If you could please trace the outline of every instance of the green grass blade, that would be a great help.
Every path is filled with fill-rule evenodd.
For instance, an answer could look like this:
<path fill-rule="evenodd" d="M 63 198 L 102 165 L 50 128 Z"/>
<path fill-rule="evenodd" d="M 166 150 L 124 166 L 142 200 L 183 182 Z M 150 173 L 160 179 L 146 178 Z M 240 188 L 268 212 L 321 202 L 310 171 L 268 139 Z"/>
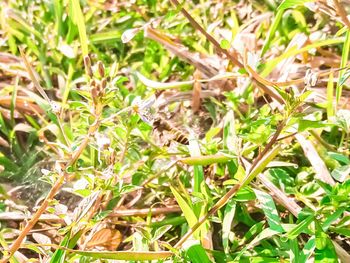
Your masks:
<path fill-rule="evenodd" d="M 327 115 L 329 121 L 330 119 L 330 118 L 334 116 L 333 95 L 334 86 L 333 79 L 333 74 L 332 72 L 329 76 L 329 79 L 327 85 Z"/>
<path fill-rule="evenodd" d="M 229 236 L 231 232 L 231 227 L 234 217 L 236 210 L 236 201 L 233 199 L 232 199 L 226 204 L 225 208 L 223 221 L 222 226 L 222 232 L 223 230 L 222 237 L 222 241 L 224 249 L 225 252 L 228 253 L 230 248 L 229 245 Z"/>
<path fill-rule="evenodd" d="M 235 120 L 234 113 L 231 109 L 226 115 L 224 121 L 224 129 L 223 134 L 224 148 L 228 150 L 230 154 L 234 154 L 237 153 L 237 139 L 235 127 Z"/>
<path fill-rule="evenodd" d="M 200 194 L 201 189 L 201 185 L 204 181 L 204 176 L 203 169 L 202 165 L 194 165 L 193 170 L 194 168 L 194 184 L 193 189 L 194 193 L 199 192 Z M 192 158 L 193 157 L 201 157 L 201 153 L 200 148 L 198 143 L 195 139 L 191 139 L 190 137 L 189 147 L 188 147 Z"/>
<path fill-rule="evenodd" d="M 272 59 L 267 62 L 263 71 L 260 75 L 263 77 L 267 77 L 278 64 L 279 63 L 283 60 L 292 56 L 294 56 L 300 54 L 304 52 L 308 52 L 310 50 L 314 48 L 325 46 L 334 45 L 339 44 L 344 42 L 344 38 L 333 38 L 331 39 L 321 40 L 317 42 L 308 45 L 302 48 L 298 49 L 295 46 L 286 51 L 278 57 Z"/>
<path fill-rule="evenodd" d="M 270 47 L 272 40 L 275 35 L 277 29 L 281 21 L 284 11 L 284 9 L 279 9 L 277 12 L 273 22 L 271 26 L 264 44 L 261 53 L 261 57 L 263 57 L 266 52 Z"/>
<path fill-rule="evenodd" d="M 280 10 L 282 10 L 295 7 L 295 6 L 302 5 L 305 3 L 309 2 L 313 2 L 317 0 L 284 0 L 278 7 L 277 9 Z"/>
<path fill-rule="evenodd" d="M 299 261 L 298 262 L 302 263 L 306 263 L 315 249 L 315 237 L 311 237 L 305 245 L 299 257 Z"/>
<path fill-rule="evenodd" d="M 208 256 L 205 250 L 200 244 L 198 241 L 187 241 L 184 245 L 185 251 L 187 256 L 188 256 L 192 263 L 210 263 L 211 261 Z"/>
<path fill-rule="evenodd" d="M 342 208 L 337 209 L 334 213 L 330 214 L 323 223 L 322 226 L 323 231 L 327 231 L 328 229 L 334 221 L 336 221 L 343 213 L 343 212 L 347 209 L 342 207 Z"/>
<path fill-rule="evenodd" d="M 63 1 L 61 0 L 54 0 L 54 4 L 55 22 L 55 27 L 57 34 L 57 38 L 56 43 L 58 43 L 59 37 L 59 36 L 63 36 L 63 23 L 62 19 L 63 13 Z"/>
<path fill-rule="evenodd" d="M 190 227 L 194 226 L 197 222 L 198 220 L 194 213 L 192 208 L 191 207 L 185 200 L 176 190 L 175 188 L 171 187 L 170 188 L 173 194 L 183 213 Z"/>
<path fill-rule="evenodd" d="M 241 188 L 245 187 L 246 186 L 260 173 L 264 170 L 269 163 L 270 162 L 275 158 L 280 151 L 281 150 L 281 146 L 279 145 L 277 145 L 260 160 L 254 168 L 243 180 Z"/>
<path fill-rule="evenodd" d="M 257 198 L 260 203 L 269 224 L 270 229 L 282 233 L 285 231 L 281 225 L 282 223 L 277 211 L 277 209 L 273 200 L 271 196 L 268 194 L 262 191 L 255 189 L 254 190 L 255 194 Z"/>
<path fill-rule="evenodd" d="M 234 260 L 234 262 L 241 262 L 239 261 L 238 261 L 245 251 L 246 251 L 255 247 L 261 241 L 267 238 L 269 238 L 279 233 L 279 232 L 273 230 L 269 228 L 267 228 L 262 231 L 247 245 L 243 246 L 243 247 Z"/>
<path fill-rule="evenodd" d="M 78 28 L 80 41 L 82 50 L 82 55 L 84 56 L 88 55 L 88 39 L 86 33 L 85 19 L 80 6 L 79 0 L 70 0 L 70 6 L 72 7 L 71 14 L 71 18 L 72 20 Z"/>
<path fill-rule="evenodd" d="M 305 233 L 309 232 L 308 231 L 307 229 L 309 225 L 313 222 L 314 218 L 314 215 L 311 215 L 309 216 L 298 224 L 296 227 L 287 233 L 287 237 L 290 239 L 292 239 L 296 238 L 300 234 L 304 232 Z"/>
<path fill-rule="evenodd" d="M 231 160 L 233 160 L 233 157 L 228 156 L 220 154 L 214 154 L 216 155 L 199 156 L 189 157 L 181 159 L 180 158 L 180 162 L 181 162 L 188 165 L 199 165 L 203 166 L 210 165 L 216 163 L 226 163 Z"/>
<path fill-rule="evenodd" d="M 346 33 L 345 41 L 343 46 L 342 53 L 341 63 L 340 68 L 342 68 L 346 66 L 348 62 L 350 47 L 350 33 L 349 29 Z M 336 89 L 336 103 L 338 104 L 340 99 L 342 95 L 342 87 L 341 83 L 338 82 Z M 341 79 L 345 72 L 345 70 L 343 70 L 339 72 L 339 80 Z"/>
<path fill-rule="evenodd" d="M 121 36 L 121 31 L 119 30 L 108 30 L 110 31 L 96 33 L 89 36 L 90 41 L 94 44 L 98 43 L 102 43 L 108 41 L 115 41 L 120 40 Z"/>

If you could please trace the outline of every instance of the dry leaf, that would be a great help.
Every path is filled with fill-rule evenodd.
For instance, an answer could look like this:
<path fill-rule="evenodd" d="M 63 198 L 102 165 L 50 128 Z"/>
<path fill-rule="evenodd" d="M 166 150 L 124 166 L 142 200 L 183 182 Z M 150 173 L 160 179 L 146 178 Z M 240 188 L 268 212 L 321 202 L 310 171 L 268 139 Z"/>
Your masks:
<path fill-rule="evenodd" d="M 111 251 L 116 250 L 122 240 L 122 235 L 119 230 L 113 229 L 104 228 L 96 232 L 91 239 L 87 244 L 86 248 L 90 248 L 98 246 L 102 246 Z"/>
<path fill-rule="evenodd" d="M 52 243 L 51 239 L 47 236 L 43 234 L 39 233 L 33 233 L 32 236 L 35 241 L 39 244 L 52 244 Z M 49 246 L 45 246 L 44 249 L 50 249 L 50 247 Z"/>
<path fill-rule="evenodd" d="M 192 107 L 193 113 L 198 111 L 200 107 L 201 98 L 201 83 L 196 80 L 199 80 L 201 77 L 201 72 L 198 70 L 197 69 L 194 73 L 194 79 L 195 81 L 193 85 L 192 105 Z"/>
<path fill-rule="evenodd" d="M 26 114 L 35 114 L 36 112 L 41 113 L 41 114 L 45 112 L 36 104 L 34 100 L 28 97 L 20 96 L 19 95 L 16 99 L 15 105 L 15 109 L 19 112 Z M 2 96 L 0 99 L 0 106 L 2 106 L 5 108 L 9 108 L 11 107 L 12 97 L 10 96 Z"/>
<path fill-rule="evenodd" d="M 137 33 L 144 28 L 140 27 L 139 28 L 135 28 L 129 29 L 123 32 L 122 36 L 121 37 L 122 41 L 124 44 L 127 43 L 132 40 Z"/>

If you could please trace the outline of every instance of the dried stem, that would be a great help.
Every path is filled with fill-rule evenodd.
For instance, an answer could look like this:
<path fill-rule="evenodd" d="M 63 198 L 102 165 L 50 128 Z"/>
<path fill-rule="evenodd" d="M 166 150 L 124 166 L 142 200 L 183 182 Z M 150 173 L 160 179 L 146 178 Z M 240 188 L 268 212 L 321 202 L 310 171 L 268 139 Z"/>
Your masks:
<path fill-rule="evenodd" d="M 215 47 L 219 52 L 226 55 L 226 56 L 232 63 L 240 68 L 245 68 L 243 64 L 231 53 L 227 50 L 222 48 L 217 40 L 208 33 L 206 31 L 203 27 L 199 25 L 197 21 L 182 7 L 181 6 L 181 11 L 184 16 L 188 19 L 190 23 L 195 29 L 200 31 Z M 253 75 L 252 77 L 254 81 L 264 92 L 268 94 L 281 104 L 285 103 L 284 102 L 283 98 L 272 89 L 262 83 Z M 171 0 L 171 1 L 178 9 L 180 6 L 179 1 L 175 0 Z"/>
<path fill-rule="evenodd" d="M 0 261 L 0 263 L 6 263 L 14 254 L 20 247 L 24 239 L 29 232 L 35 225 L 45 211 L 49 204 L 53 199 L 56 194 L 64 183 L 65 179 L 69 177 L 69 175 L 66 171 L 66 167 L 67 168 L 75 163 L 81 154 L 88 144 L 90 136 L 96 132 L 99 127 L 100 122 L 99 121 L 100 115 L 98 111 L 95 123 L 89 128 L 88 133 L 79 147 L 72 155 L 69 162 L 62 168 L 62 172 L 43 202 L 39 208 L 30 220 L 29 220 L 24 228 L 13 244 L 11 246 L 8 252 L 9 254 Z"/>
<path fill-rule="evenodd" d="M 341 18 L 341 19 L 343 22 L 348 28 L 350 31 L 350 22 L 347 16 L 347 14 L 344 8 L 338 0 L 333 0 L 336 10 L 338 14 Z"/>
<path fill-rule="evenodd" d="M 30 78 L 34 85 L 34 86 L 44 99 L 48 102 L 50 106 L 52 106 L 52 102 L 46 94 L 42 87 L 41 86 L 37 78 L 34 70 L 27 59 L 25 54 L 22 48 L 19 48 L 21 55 L 27 70 Z M 69 144 L 68 138 L 67 138 L 65 133 L 64 132 L 62 124 L 58 115 L 58 114 L 55 113 L 55 114 L 57 118 L 57 125 L 62 136 L 66 145 L 68 146 Z"/>
<path fill-rule="evenodd" d="M 20 247 L 24 239 L 29 232 L 35 225 L 40 218 L 40 217 L 45 211 L 49 203 L 60 189 L 64 181 L 65 177 L 66 177 L 64 172 L 58 179 L 51 189 L 49 193 L 39 208 L 33 216 L 27 223 L 25 227 L 15 241 L 11 246 L 9 250 L 9 254 L 8 256 L 3 258 L 0 262 L 2 263 L 6 263 L 14 254 Z"/>
<path fill-rule="evenodd" d="M 214 214 L 222 207 L 226 204 L 229 199 L 237 193 L 241 186 L 240 184 L 237 184 L 233 187 L 209 210 L 208 213 L 201 217 L 195 225 L 186 233 L 174 247 L 175 248 L 180 248 L 187 239 L 204 223 L 209 217 L 210 216 Z"/>
<path fill-rule="evenodd" d="M 214 214 L 222 207 L 239 191 L 241 187 L 249 183 L 251 179 L 252 179 L 250 175 L 254 172 L 254 166 L 256 166 L 268 152 L 277 141 L 278 137 L 280 134 L 285 124 L 285 121 L 282 121 L 279 125 L 274 135 L 263 151 L 257 157 L 242 183 L 236 185 L 232 188 L 209 210 L 207 214 L 200 218 L 198 222 L 185 234 L 175 246 L 175 248 L 179 248 L 209 217 Z"/>

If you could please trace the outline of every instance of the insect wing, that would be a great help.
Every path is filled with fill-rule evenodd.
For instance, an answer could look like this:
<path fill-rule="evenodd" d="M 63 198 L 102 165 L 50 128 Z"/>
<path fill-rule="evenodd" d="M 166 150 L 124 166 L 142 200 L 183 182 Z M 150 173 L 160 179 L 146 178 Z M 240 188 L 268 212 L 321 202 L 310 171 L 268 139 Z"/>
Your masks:
<path fill-rule="evenodd" d="M 151 126 L 153 125 L 154 118 L 153 117 L 149 109 L 146 110 L 140 111 L 139 110 L 139 115 L 141 119 L 141 120 L 145 122 Z"/>
<path fill-rule="evenodd" d="M 135 112 L 136 113 L 140 116 L 141 120 L 152 126 L 153 122 L 153 117 L 151 111 L 151 107 L 155 102 L 156 98 L 155 95 L 152 95 L 151 97 L 145 100 L 141 100 L 140 97 L 135 98 L 133 102 L 133 108 Z"/>
<path fill-rule="evenodd" d="M 148 99 L 141 101 L 140 101 L 139 105 L 139 109 L 142 110 L 140 111 L 150 109 L 153 104 L 155 103 L 156 99 L 155 95 L 150 96 Z"/>

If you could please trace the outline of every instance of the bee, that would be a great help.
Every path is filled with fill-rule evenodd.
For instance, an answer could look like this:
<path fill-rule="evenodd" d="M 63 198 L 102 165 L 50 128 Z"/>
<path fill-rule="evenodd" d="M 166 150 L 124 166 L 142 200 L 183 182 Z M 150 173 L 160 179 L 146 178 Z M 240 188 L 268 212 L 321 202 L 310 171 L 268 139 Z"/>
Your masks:
<path fill-rule="evenodd" d="M 158 116 L 154 119 L 153 124 L 153 128 L 158 130 L 161 134 L 165 130 L 171 133 L 173 136 L 172 140 L 173 140 L 181 144 L 187 145 L 189 144 L 189 140 L 187 136 L 183 132 L 176 128 L 171 124 L 167 121 L 162 118 L 163 117 Z"/>
<path fill-rule="evenodd" d="M 161 134 L 163 135 L 165 130 L 172 135 L 170 140 L 176 141 L 181 144 L 188 145 L 189 143 L 188 137 L 181 131 L 175 127 L 169 122 L 163 118 L 160 114 L 155 114 L 157 113 L 152 114 L 151 107 L 155 101 L 155 97 L 153 96 L 148 99 L 143 101 L 138 98 L 133 105 L 134 112 L 138 114 L 143 121 L 147 123 L 151 126 L 153 126 L 153 130 L 157 130 Z"/>

